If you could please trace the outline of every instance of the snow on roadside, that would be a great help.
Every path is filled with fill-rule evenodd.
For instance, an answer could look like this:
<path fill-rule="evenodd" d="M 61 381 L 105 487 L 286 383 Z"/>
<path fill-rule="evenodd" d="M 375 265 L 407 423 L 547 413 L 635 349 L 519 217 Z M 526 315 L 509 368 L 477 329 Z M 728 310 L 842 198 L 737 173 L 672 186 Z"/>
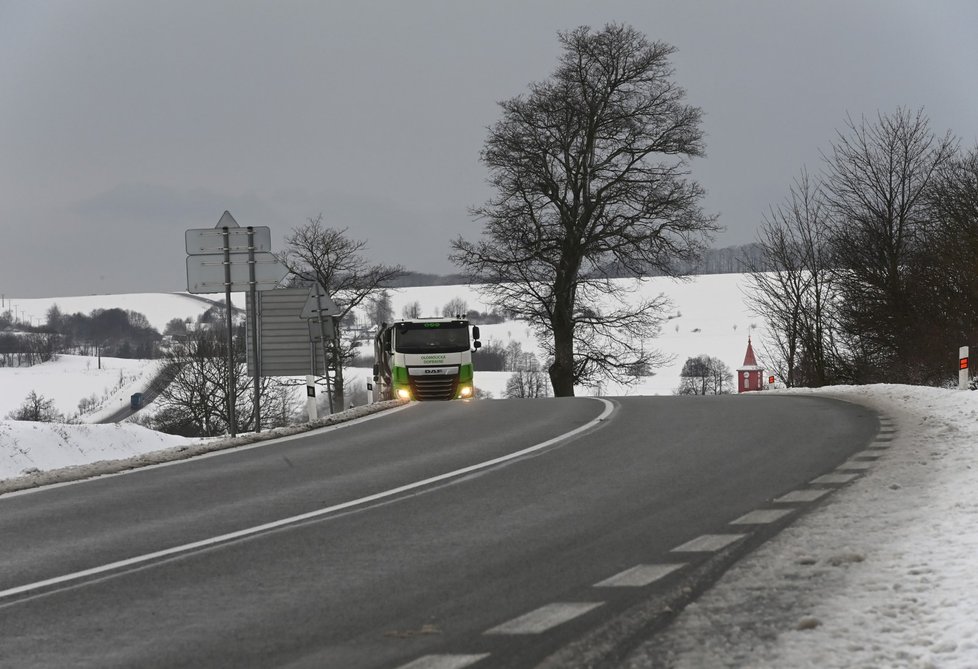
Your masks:
<path fill-rule="evenodd" d="M 962 669 L 978 665 L 978 392 L 892 385 L 824 389 L 823 394 L 864 404 L 891 418 L 897 430 L 892 444 L 865 476 L 832 495 L 824 505 L 805 516 L 728 571 L 714 587 L 687 608 L 672 626 L 633 653 L 624 665 L 632 669 L 655 666 L 688 669 L 703 667 L 799 668 L 906 667 Z"/>
<path fill-rule="evenodd" d="M 105 425 L 79 425 L 14 421 L 0 421 L 0 480 L 66 467 L 85 465 L 104 460 L 115 460 L 198 441 L 156 432 L 134 424 L 120 423 Z"/>
<path fill-rule="evenodd" d="M 0 421 L 0 495 L 30 488 L 100 476 L 153 465 L 181 460 L 222 450 L 245 446 L 272 439 L 286 437 L 367 417 L 405 404 L 397 400 L 356 407 L 309 422 L 267 430 L 260 433 L 245 433 L 233 438 L 192 439 L 163 434 L 129 423 L 102 425 L 78 425 L 39 423 L 19 421 Z M 28 462 L 28 467 L 18 469 Z"/>

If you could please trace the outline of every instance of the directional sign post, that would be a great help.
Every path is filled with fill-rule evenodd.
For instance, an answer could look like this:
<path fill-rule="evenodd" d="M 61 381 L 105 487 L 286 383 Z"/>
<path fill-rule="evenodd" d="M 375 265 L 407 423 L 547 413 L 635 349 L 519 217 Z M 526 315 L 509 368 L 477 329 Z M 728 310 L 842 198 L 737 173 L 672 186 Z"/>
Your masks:
<path fill-rule="evenodd" d="M 964 346 L 959 348 L 959 389 L 964 390 L 969 387 L 969 373 L 970 369 L 969 354 L 969 346 Z"/>
<path fill-rule="evenodd" d="M 188 229 L 185 233 L 187 257 L 187 284 L 189 293 L 225 293 L 228 359 L 229 373 L 233 364 L 233 328 L 231 306 L 231 292 L 247 291 L 254 305 L 257 291 L 274 289 L 288 273 L 288 269 L 271 254 L 271 237 L 269 228 L 264 226 L 242 228 L 229 212 L 225 211 L 214 229 Z M 230 437 L 236 436 L 236 402 L 233 375 L 228 374 L 228 408 Z M 256 433 L 261 429 L 260 406 L 260 360 L 255 346 L 254 378 Z M 253 338 L 257 340 L 257 323 L 252 321 Z"/>

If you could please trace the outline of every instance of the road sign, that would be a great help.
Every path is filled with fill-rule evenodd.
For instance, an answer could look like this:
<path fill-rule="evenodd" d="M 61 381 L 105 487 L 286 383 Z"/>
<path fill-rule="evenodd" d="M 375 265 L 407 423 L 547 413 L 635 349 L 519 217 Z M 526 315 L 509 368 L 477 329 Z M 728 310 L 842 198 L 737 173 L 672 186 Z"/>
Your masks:
<path fill-rule="evenodd" d="M 236 228 L 240 226 L 237 222 L 227 209 L 225 211 L 217 224 L 215 228 L 219 229 L 225 227 L 232 228 Z"/>
<path fill-rule="evenodd" d="M 186 251 L 188 255 L 198 255 L 223 254 L 225 250 L 225 239 L 223 230 L 219 228 L 206 228 L 204 229 L 189 229 L 185 231 Z M 232 253 L 247 253 L 249 249 L 249 228 L 228 227 L 227 249 Z M 259 226 L 251 228 L 254 247 L 255 252 L 271 252 L 271 238 L 269 226 Z"/>
<path fill-rule="evenodd" d="M 959 348 L 959 389 L 963 390 L 968 389 L 969 385 L 970 362 L 969 359 L 969 346 L 963 346 Z"/>
<path fill-rule="evenodd" d="M 199 255 L 187 257 L 188 293 L 212 293 L 229 291 L 234 292 L 248 291 L 251 287 L 249 254 L 230 254 L 230 285 L 226 281 L 224 255 Z M 261 291 L 274 289 L 288 273 L 288 269 L 269 252 L 255 253 L 254 271 L 255 289 Z"/>
<path fill-rule="evenodd" d="M 314 285 L 309 291 L 307 299 L 301 311 L 301 318 L 306 319 L 316 319 L 321 316 L 325 318 L 340 315 L 340 309 L 326 293 L 325 289 L 320 285 Z"/>
<path fill-rule="evenodd" d="M 264 376 L 299 376 L 309 374 L 313 369 L 318 374 L 324 373 L 325 367 L 321 342 L 314 342 L 313 337 L 319 338 L 319 323 L 308 321 L 300 317 L 300 311 L 308 296 L 308 288 L 281 289 L 263 292 L 259 297 L 259 347 L 262 371 Z M 326 319 L 322 323 L 328 339 L 332 339 L 334 335 L 332 319 Z M 253 344 L 250 330 L 247 341 L 249 369 L 253 359 Z M 248 316 L 249 322 L 256 317 L 249 297 L 248 304 Z"/>

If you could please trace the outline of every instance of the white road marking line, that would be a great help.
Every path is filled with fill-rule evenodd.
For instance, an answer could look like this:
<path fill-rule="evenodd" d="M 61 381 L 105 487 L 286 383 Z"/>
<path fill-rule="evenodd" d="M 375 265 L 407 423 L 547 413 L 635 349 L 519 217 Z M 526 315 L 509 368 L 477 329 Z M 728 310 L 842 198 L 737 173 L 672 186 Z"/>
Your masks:
<path fill-rule="evenodd" d="M 764 509 L 752 511 L 729 523 L 735 525 L 767 524 L 775 522 L 780 519 L 793 512 L 793 509 Z"/>
<path fill-rule="evenodd" d="M 671 552 L 716 552 L 738 541 L 747 536 L 746 534 L 710 534 L 701 536 L 671 550 Z"/>
<path fill-rule="evenodd" d="M 851 460 L 840 465 L 837 469 L 841 471 L 849 470 L 852 471 L 863 471 L 868 470 L 876 464 L 871 461 L 859 461 Z"/>
<path fill-rule="evenodd" d="M 598 583 L 593 587 L 643 587 L 661 579 L 685 566 L 684 562 L 674 564 L 661 564 L 639 565 L 622 572 Z"/>
<path fill-rule="evenodd" d="M 591 398 L 603 403 L 606 408 L 596 418 L 568 432 L 543 442 L 509 454 L 412 483 L 317 510 L 206 539 L 146 554 L 0 591 L 0 599 L 74 581 L 213 546 L 241 539 L 308 520 L 321 518 L 335 513 L 393 497 L 397 495 L 495 466 L 547 448 L 598 425 L 614 411 L 614 404 L 602 398 Z"/>
<path fill-rule="evenodd" d="M 426 655 L 400 667 L 397 669 L 461 669 L 472 665 L 486 658 L 490 654 L 486 654 L 454 655 L 442 654 L 444 655 Z"/>
<path fill-rule="evenodd" d="M 559 602 L 550 604 L 486 631 L 485 634 L 515 635 L 540 634 L 571 620 L 585 614 L 598 607 L 602 606 L 604 602 L 586 602 L 564 603 Z"/>
<path fill-rule="evenodd" d="M 840 484 L 847 483 L 858 477 L 859 473 L 834 473 L 821 476 L 811 481 L 812 484 Z"/>
<path fill-rule="evenodd" d="M 806 489 L 793 491 L 772 501 L 779 503 L 813 502 L 833 491 L 829 489 Z"/>
<path fill-rule="evenodd" d="M 853 458 L 866 459 L 871 459 L 875 460 L 881 457 L 882 454 L 868 450 L 863 451 L 859 452 L 852 456 Z"/>

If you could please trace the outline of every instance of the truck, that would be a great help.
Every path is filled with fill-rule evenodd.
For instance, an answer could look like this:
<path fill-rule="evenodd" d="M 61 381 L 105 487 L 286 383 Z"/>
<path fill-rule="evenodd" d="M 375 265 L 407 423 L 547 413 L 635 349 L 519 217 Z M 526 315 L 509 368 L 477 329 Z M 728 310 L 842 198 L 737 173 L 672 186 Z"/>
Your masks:
<path fill-rule="evenodd" d="M 374 340 L 373 401 L 396 399 L 422 401 L 464 399 L 473 397 L 475 392 L 472 353 L 481 346 L 478 326 L 471 326 L 465 318 L 420 318 L 400 320 L 390 324 L 384 322 Z"/>

